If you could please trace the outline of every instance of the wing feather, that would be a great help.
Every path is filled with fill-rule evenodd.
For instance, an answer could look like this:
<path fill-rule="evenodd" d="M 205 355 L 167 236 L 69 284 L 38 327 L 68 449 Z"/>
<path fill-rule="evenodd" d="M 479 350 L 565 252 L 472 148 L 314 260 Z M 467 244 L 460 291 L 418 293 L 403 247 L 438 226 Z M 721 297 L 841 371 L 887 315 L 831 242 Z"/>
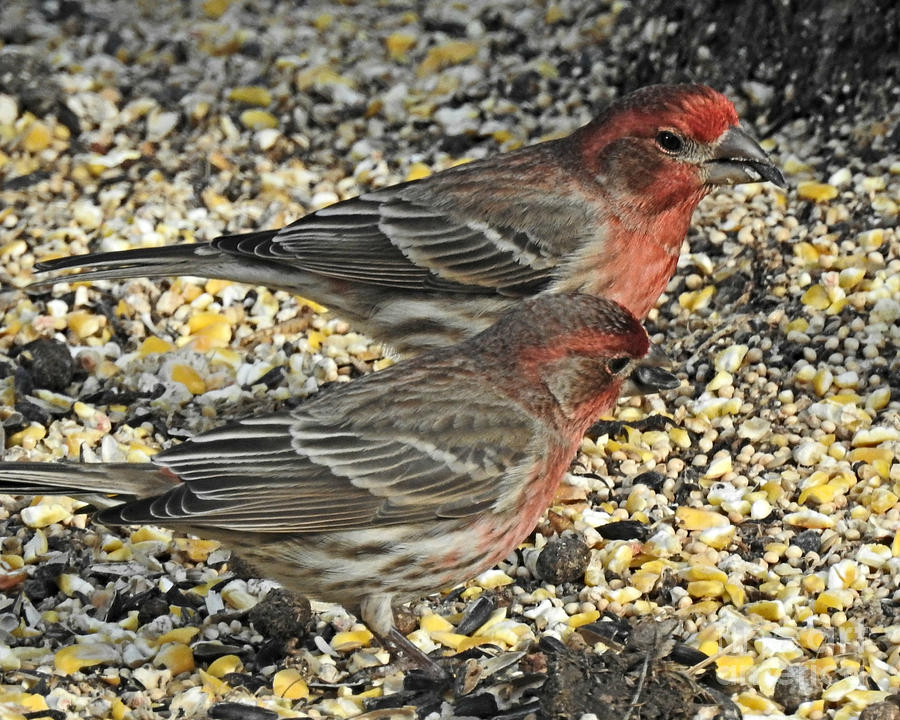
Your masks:
<path fill-rule="evenodd" d="M 397 380 L 386 394 L 374 398 L 365 391 L 370 379 L 363 378 L 309 403 L 289 413 L 241 421 L 201 435 L 155 456 L 153 460 L 185 481 L 160 497 L 123 506 L 123 521 L 181 523 L 198 527 L 220 527 L 249 532 L 284 532 L 307 533 L 383 525 L 445 517 L 460 517 L 489 508 L 497 499 L 505 472 L 524 464 L 534 433 L 534 420 L 523 411 L 506 411 L 504 424 L 491 419 L 490 408 L 499 399 L 480 386 L 467 389 L 465 378 L 429 390 L 413 379 L 405 380 L 393 373 Z M 428 395 L 447 410 L 423 417 L 419 403 Z M 458 447 L 447 446 L 446 433 L 451 429 L 459 438 Z M 392 367 L 377 376 L 392 376 Z"/>
<path fill-rule="evenodd" d="M 489 198 L 493 189 L 492 178 L 466 171 L 469 184 L 475 182 L 469 204 L 477 207 L 463 208 L 447 191 L 448 173 L 371 192 L 321 209 L 277 231 L 222 237 L 212 242 L 216 249 L 284 262 L 302 270 L 338 279 L 408 290 L 439 290 L 454 293 L 516 295 L 534 291 L 552 281 L 554 269 L 568 248 L 558 237 L 548 237 L 544 229 L 517 226 L 509 221 L 488 223 L 482 219 L 490 216 L 489 208 L 478 206 L 480 196 Z M 513 167 L 508 177 L 497 180 L 501 185 L 521 182 Z M 555 207 L 552 214 L 564 220 L 553 221 L 564 227 L 565 213 Z M 583 213 L 568 224 L 584 223 Z"/>

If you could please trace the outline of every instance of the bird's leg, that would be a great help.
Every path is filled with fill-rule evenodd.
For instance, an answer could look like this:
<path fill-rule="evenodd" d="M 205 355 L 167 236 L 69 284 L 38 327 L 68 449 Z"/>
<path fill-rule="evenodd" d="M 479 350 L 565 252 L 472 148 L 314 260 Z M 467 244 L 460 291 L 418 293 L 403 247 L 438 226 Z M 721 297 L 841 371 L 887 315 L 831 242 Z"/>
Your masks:
<path fill-rule="evenodd" d="M 373 594 L 364 598 L 360 604 L 361 619 L 377 638 L 384 648 L 391 653 L 393 660 L 388 667 L 394 667 L 400 670 L 418 669 L 431 679 L 440 680 L 449 679 L 446 671 L 411 642 L 395 627 L 392 606 L 392 594 Z"/>
<path fill-rule="evenodd" d="M 386 636 L 378 635 L 379 640 L 395 659 L 392 664 L 403 670 L 419 670 L 429 678 L 435 680 L 449 680 L 449 674 L 436 662 L 418 648 L 395 627 L 392 627 Z"/>

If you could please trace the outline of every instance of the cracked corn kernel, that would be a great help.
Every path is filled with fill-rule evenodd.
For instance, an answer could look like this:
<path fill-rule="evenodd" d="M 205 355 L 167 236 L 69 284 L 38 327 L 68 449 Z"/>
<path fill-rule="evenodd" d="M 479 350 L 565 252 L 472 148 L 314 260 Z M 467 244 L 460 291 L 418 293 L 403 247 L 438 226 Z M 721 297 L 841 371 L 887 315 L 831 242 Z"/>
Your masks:
<path fill-rule="evenodd" d="M 464 649 L 469 649 L 476 646 L 480 643 L 483 644 L 491 641 L 487 637 L 475 635 L 471 637 L 453 632 L 439 632 L 431 633 L 431 639 L 436 642 L 457 651 L 461 651 Z"/>
<path fill-rule="evenodd" d="M 618 603 L 622 605 L 626 605 L 638 599 L 641 594 L 640 590 L 633 587 L 625 587 L 620 589 L 609 591 L 608 594 L 610 601 Z M 696 608 L 696 603 L 694 607 Z"/>
<path fill-rule="evenodd" d="M 729 525 L 727 526 L 713 527 L 701 531 L 696 538 L 701 542 L 714 549 L 721 550 L 728 546 L 733 540 L 736 530 L 734 526 Z"/>
<path fill-rule="evenodd" d="M 805 509 L 800 511 L 786 514 L 784 517 L 784 524 L 811 529 L 830 529 L 834 527 L 835 521 L 833 517 L 809 509 Z"/>
<path fill-rule="evenodd" d="M 409 33 L 396 32 L 387 36 L 384 40 L 386 48 L 392 59 L 402 61 L 405 57 L 407 52 L 413 48 L 417 42 L 417 37 Z"/>
<path fill-rule="evenodd" d="M 230 4 L 230 0 L 205 0 L 202 4 L 202 12 L 209 18 L 215 20 L 222 16 L 228 8 Z"/>
<path fill-rule="evenodd" d="M 815 612 L 819 614 L 825 614 L 832 610 L 843 610 L 845 606 L 843 598 L 837 592 L 829 591 L 823 591 L 816 599 L 814 605 Z"/>
<path fill-rule="evenodd" d="M 857 561 L 847 558 L 832 565 L 828 570 L 828 585 L 829 589 L 844 589 L 851 588 L 858 589 L 856 587 L 863 578 L 865 573 L 860 567 Z"/>
<path fill-rule="evenodd" d="M 52 503 L 54 504 L 41 504 L 28 507 L 23 509 L 20 514 L 22 521 L 27 527 L 34 528 L 46 527 L 52 524 L 61 522 L 72 517 L 72 513 L 71 508 L 67 508 L 60 504 Z"/>
<path fill-rule="evenodd" d="M 78 310 L 69 313 L 67 317 L 67 324 L 70 330 L 80 339 L 84 339 L 96 334 L 105 323 L 105 317 L 82 310 Z"/>
<path fill-rule="evenodd" d="M 726 573 L 719 569 L 713 566 L 701 565 L 694 565 L 679 573 L 683 578 L 689 581 L 715 581 L 723 584 L 727 579 Z"/>
<path fill-rule="evenodd" d="M 900 440 L 900 430 L 892 427 L 882 426 L 872 426 L 874 427 L 860 429 L 854 435 L 851 444 L 854 448 L 875 446 L 887 442 L 895 442 Z"/>
<path fill-rule="evenodd" d="M 609 553 L 605 565 L 607 570 L 618 575 L 624 574 L 628 569 L 634 557 L 634 550 L 631 543 L 627 541 L 617 541 Z"/>
<path fill-rule="evenodd" d="M 462 63 L 474 57 L 478 51 L 478 47 L 475 43 L 463 41 L 450 41 L 431 48 L 417 68 L 416 74 L 421 77 L 431 74 L 450 66 Z"/>
<path fill-rule="evenodd" d="M 705 308 L 708 304 L 716 289 L 714 285 L 709 285 L 700 290 L 684 292 L 679 295 L 678 300 L 679 305 L 686 310 L 691 311 L 696 311 Z"/>
<path fill-rule="evenodd" d="M 22 556 L 25 564 L 30 564 L 35 562 L 48 552 L 48 542 L 47 537 L 43 530 L 38 527 L 32 537 L 23 546 L 23 551 Z"/>
<path fill-rule="evenodd" d="M 716 671 L 719 678 L 725 681 L 735 682 L 739 682 L 743 680 L 748 672 L 754 665 L 754 656 L 747 654 L 741 655 L 726 655 L 722 656 L 716 660 Z"/>
<path fill-rule="evenodd" d="M 132 543 L 136 543 L 150 541 L 168 543 L 172 540 L 173 531 L 154 526 L 146 525 L 131 533 L 129 538 Z"/>
<path fill-rule="evenodd" d="M 159 651 L 154 659 L 154 665 L 161 665 L 169 670 L 174 676 L 184 672 L 189 672 L 194 670 L 195 664 L 193 653 L 190 647 L 183 643 L 177 642 L 173 642 L 168 644 Z"/>
<path fill-rule="evenodd" d="M 298 700 L 307 698 L 309 695 L 309 690 L 305 681 L 296 668 L 287 668 L 276 673 L 273 678 L 272 685 L 274 695 L 291 700 Z"/>
<path fill-rule="evenodd" d="M 865 276 L 865 269 L 858 267 L 849 267 L 840 271 L 839 276 L 839 286 L 846 290 L 854 288 Z"/>
<path fill-rule="evenodd" d="M 717 371 L 732 374 L 738 371 L 749 349 L 747 345 L 740 344 L 732 345 L 718 353 L 715 360 L 715 367 Z"/>
<path fill-rule="evenodd" d="M 221 592 L 222 599 L 226 602 L 227 605 L 237 610 L 248 610 L 257 604 L 257 598 L 239 586 L 226 586 Z"/>
<path fill-rule="evenodd" d="M 771 700 L 751 690 L 739 693 L 735 699 L 736 704 L 742 709 L 751 714 L 763 717 L 770 716 L 775 717 L 781 714 L 781 707 Z"/>
<path fill-rule="evenodd" d="M 744 610 L 748 613 L 754 614 L 772 621 L 780 621 L 786 616 L 784 604 L 780 601 L 758 601 L 745 606 Z"/>
<path fill-rule="evenodd" d="M 251 130 L 273 129 L 278 127 L 278 119 L 273 115 L 267 111 L 258 109 L 248 109 L 240 113 L 239 120 L 244 127 Z"/>
<path fill-rule="evenodd" d="M 151 642 L 152 645 L 162 646 L 168 643 L 175 643 L 188 644 L 198 633 L 200 628 L 194 627 L 182 627 L 175 628 L 163 634 Z"/>
<path fill-rule="evenodd" d="M 267 88 L 260 86 L 240 86 L 232 89 L 227 95 L 230 100 L 260 107 L 266 107 L 272 103 L 272 96 Z"/>
<path fill-rule="evenodd" d="M 585 612 L 577 613 L 570 616 L 568 620 L 568 625 L 573 628 L 577 628 L 587 624 L 592 623 L 598 620 L 600 616 L 600 611 L 595 610 Z"/>
<path fill-rule="evenodd" d="M 724 583 L 716 580 L 700 580 L 696 581 L 688 582 L 687 587 L 688 594 L 693 597 L 717 597 L 722 595 L 724 591 Z"/>
<path fill-rule="evenodd" d="M 340 652 L 344 652 L 358 649 L 369 645 L 374 637 L 368 629 L 362 628 L 356 630 L 344 631 L 336 633 L 332 639 L 331 644 L 334 649 Z"/>
<path fill-rule="evenodd" d="M 94 590 L 92 585 L 78 575 L 73 573 L 61 573 L 56 580 L 58 586 L 63 593 L 69 597 L 72 597 L 79 593 L 89 597 L 93 594 Z"/>
<path fill-rule="evenodd" d="M 764 696 L 772 696 L 774 693 L 775 686 L 784 668 L 784 661 L 775 657 L 769 657 L 756 665 L 750 673 L 750 681 L 755 683 Z"/>
<path fill-rule="evenodd" d="M 811 285 L 804 293 L 801 298 L 802 303 L 814 309 L 821 310 L 828 308 L 831 303 L 826 291 L 821 285 Z"/>
<path fill-rule="evenodd" d="M 794 256 L 808 264 L 816 264 L 818 261 L 820 253 L 811 243 L 805 242 L 800 242 L 795 244 L 793 250 Z"/>
<path fill-rule="evenodd" d="M 45 437 L 47 432 L 45 427 L 33 421 L 29 426 L 9 436 L 7 440 L 8 446 L 20 446 L 27 450 L 32 450 L 36 447 L 37 443 Z"/>
<path fill-rule="evenodd" d="M 809 595 L 814 595 L 823 591 L 826 586 L 825 578 L 817 574 L 803 576 L 805 577 L 801 580 L 801 585 L 804 591 Z"/>
<path fill-rule="evenodd" d="M 186 554 L 189 559 L 194 562 L 204 562 L 212 551 L 218 549 L 221 545 L 218 541 L 204 540 L 197 538 L 175 538 L 175 544 L 178 549 Z"/>
<path fill-rule="evenodd" d="M 631 577 L 629 581 L 632 586 L 637 589 L 643 594 L 647 594 L 652 591 L 660 577 L 659 573 L 654 572 L 636 571 Z"/>
<path fill-rule="evenodd" d="M 718 478 L 723 476 L 732 471 L 733 467 L 732 459 L 730 455 L 722 455 L 712 460 L 705 474 L 705 477 L 710 478 Z"/>
<path fill-rule="evenodd" d="M 101 643 L 85 643 L 67 646 L 61 649 L 54 654 L 54 666 L 56 670 L 66 675 L 72 674 L 84 668 L 102 664 L 111 664 L 119 661 L 119 654 L 113 646 Z"/>
<path fill-rule="evenodd" d="M 223 694 L 231 689 L 227 683 L 204 670 L 201 667 L 198 671 L 198 674 L 202 682 L 204 690 L 211 695 L 216 695 Z"/>
<path fill-rule="evenodd" d="M 844 698 L 850 692 L 859 688 L 861 683 L 856 675 L 852 675 L 835 682 L 828 686 L 822 693 L 822 699 L 826 702 L 838 702 Z"/>
<path fill-rule="evenodd" d="M 725 593 L 735 607 L 742 608 L 746 602 L 746 591 L 742 584 L 733 582 L 726 582 L 724 586 Z"/>
<path fill-rule="evenodd" d="M 171 376 L 172 380 L 185 386 L 188 391 L 195 395 L 199 395 L 205 393 L 207 388 L 206 384 L 202 377 L 189 365 L 182 364 L 178 364 L 172 367 Z"/>
<path fill-rule="evenodd" d="M 422 179 L 430 176 L 432 172 L 429 166 L 422 162 L 415 162 L 410 165 L 405 181 L 410 181 Z"/>
<path fill-rule="evenodd" d="M 873 569 L 881 569 L 892 557 L 891 549 L 886 545 L 879 543 L 868 543 L 861 546 L 856 554 L 857 561 Z"/>
<path fill-rule="evenodd" d="M 0 554 L 0 562 L 5 570 L 14 570 L 21 569 L 24 565 L 24 560 L 20 555 Z"/>
<path fill-rule="evenodd" d="M 803 181 L 797 184 L 796 192 L 799 198 L 816 202 L 827 202 L 837 197 L 838 193 L 838 189 L 832 185 L 825 183 L 810 181 Z"/>
<path fill-rule="evenodd" d="M 884 409 L 890 401 L 891 397 L 891 387 L 883 387 L 876 389 L 869 394 L 866 399 L 866 408 L 872 410 L 878 411 Z"/>
<path fill-rule="evenodd" d="M 839 494 L 842 494 L 838 488 L 830 484 L 824 484 L 811 487 L 803 490 L 798 498 L 798 503 L 803 504 L 809 500 L 814 504 L 819 505 L 832 502 Z"/>
<path fill-rule="evenodd" d="M 151 354 L 160 354 L 172 351 L 176 348 L 172 343 L 156 336 L 149 336 L 143 340 L 138 349 L 138 353 L 141 357 Z"/>
<path fill-rule="evenodd" d="M 28 693 L 8 690 L 6 691 L 0 691 L 0 706 L 3 706 L 5 711 L 3 715 L 4 720 L 19 720 L 26 717 L 45 717 L 40 711 L 45 711 L 49 709 L 45 699 L 42 695 L 35 693 Z M 28 716 L 17 713 L 12 713 L 7 704 L 12 704 L 20 707 L 28 712 Z"/>
<path fill-rule="evenodd" d="M 501 570 L 497 569 L 491 569 L 482 573 L 475 578 L 475 583 L 485 589 L 492 589 L 511 584 L 515 581 L 510 576 Z"/>
<path fill-rule="evenodd" d="M 436 632 L 449 632 L 454 630 L 454 625 L 443 617 L 434 613 L 430 613 L 420 618 L 420 628 L 429 633 Z"/>
<path fill-rule="evenodd" d="M 819 628 L 804 628 L 797 633 L 797 642 L 803 647 L 815 653 L 825 640 L 825 634 Z"/>
<path fill-rule="evenodd" d="M 23 140 L 23 147 L 27 152 L 32 153 L 40 152 L 48 147 L 52 138 L 49 128 L 43 123 L 39 122 L 35 122 L 30 127 Z"/>
<path fill-rule="evenodd" d="M 206 672 L 212 677 L 220 679 L 231 673 L 243 671 L 243 665 L 241 660 L 237 655 L 229 654 L 218 658 L 210 664 Z"/>
<path fill-rule="evenodd" d="M 136 631 L 139 626 L 139 610 L 130 610 L 127 616 L 118 622 L 119 626 L 126 630 Z"/>
<path fill-rule="evenodd" d="M 676 517 L 681 523 L 685 530 L 691 531 L 698 530 L 702 530 L 714 527 L 725 527 L 730 525 L 728 518 L 718 512 L 699 508 L 695 508 L 684 506 L 679 506 L 676 511 Z"/>

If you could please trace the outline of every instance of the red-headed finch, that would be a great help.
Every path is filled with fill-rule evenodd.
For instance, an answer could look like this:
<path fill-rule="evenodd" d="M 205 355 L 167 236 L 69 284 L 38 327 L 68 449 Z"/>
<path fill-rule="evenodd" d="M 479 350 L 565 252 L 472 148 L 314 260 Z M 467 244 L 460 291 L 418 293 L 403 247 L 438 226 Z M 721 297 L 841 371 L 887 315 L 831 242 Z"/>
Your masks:
<path fill-rule="evenodd" d="M 423 665 L 429 663 L 393 626 L 392 605 L 465 581 L 506 557 L 531 531 L 550 502 L 589 425 L 613 406 L 626 380 L 636 379 L 644 393 L 670 386 L 671 375 L 640 364 L 650 348 L 647 333 L 632 315 L 612 301 L 581 294 L 526 299 L 484 332 L 457 345 L 434 350 L 336 388 L 287 413 L 249 418 L 202 434 L 158 454 L 147 464 L 0 463 L 0 491 L 11 494 L 77 493 L 112 494 L 120 504 L 99 511 L 94 518 L 105 524 L 156 524 L 221 540 L 254 570 L 303 595 L 339 603 L 356 612 L 378 637 Z"/>
<path fill-rule="evenodd" d="M 282 229 L 223 236 L 202 244 L 188 244 L 61 258 L 38 264 L 41 270 L 87 268 L 91 279 L 188 275 L 221 278 L 295 291 L 332 309 L 375 338 L 406 354 L 451 344 L 483 330 L 522 298 L 545 293 L 582 292 L 614 299 L 643 320 L 671 279 L 693 210 L 714 186 L 767 180 L 782 186 L 784 179 L 761 148 L 739 126 L 735 108 L 726 97 L 704 85 L 659 85 L 642 88 L 610 104 L 597 118 L 568 136 L 449 169 L 424 179 L 376 190 L 309 214 Z M 40 280 L 38 288 L 54 281 Z"/>

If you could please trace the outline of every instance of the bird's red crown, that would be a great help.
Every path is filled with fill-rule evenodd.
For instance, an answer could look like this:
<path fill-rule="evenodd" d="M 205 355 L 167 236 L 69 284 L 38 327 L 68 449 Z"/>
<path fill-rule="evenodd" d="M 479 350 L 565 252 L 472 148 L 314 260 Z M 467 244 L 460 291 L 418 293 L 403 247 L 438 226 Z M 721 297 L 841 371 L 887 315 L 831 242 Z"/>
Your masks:
<path fill-rule="evenodd" d="M 591 134 L 602 131 L 603 138 L 594 138 L 592 145 L 625 136 L 653 136 L 661 127 L 671 127 L 702 143 L 712 142 L 729 128 L 738 124 L 738 116 L 734 106 L 728 98 L 708 86 L 695 84 L 680 84 L 676 85 L 653 85 L 636 90 L 613 103 L 591 123 L 585 129 Z"/>

